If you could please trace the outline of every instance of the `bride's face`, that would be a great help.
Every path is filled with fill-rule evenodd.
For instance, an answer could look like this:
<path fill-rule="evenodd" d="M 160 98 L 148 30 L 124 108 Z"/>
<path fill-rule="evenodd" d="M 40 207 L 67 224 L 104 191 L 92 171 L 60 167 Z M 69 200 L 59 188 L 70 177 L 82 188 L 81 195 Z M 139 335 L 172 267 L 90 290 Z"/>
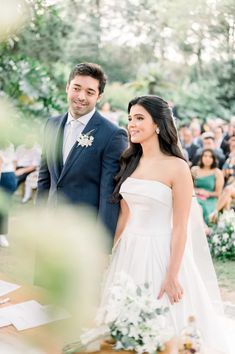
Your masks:
<path fill-rule="evenodd" d="M 156 138 L 156 131 L 157 125 L 153 120 L 151 116 L 142 106 L 137 104 L 131 107 L 129 116 L 128 117 L 128 129 L 130 137 L 131 142 L 134 143 L 142 143 L 149 139 Z"/>

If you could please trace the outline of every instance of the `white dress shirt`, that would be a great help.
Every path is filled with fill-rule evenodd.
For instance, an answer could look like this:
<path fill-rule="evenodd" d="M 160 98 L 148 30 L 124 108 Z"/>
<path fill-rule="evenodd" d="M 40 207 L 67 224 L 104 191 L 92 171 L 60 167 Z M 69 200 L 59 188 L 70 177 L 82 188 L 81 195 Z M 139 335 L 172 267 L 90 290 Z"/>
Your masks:
<path fill-rule="evenodd" d="M 70 112 L 68 112 L 68 116 L 67 121 L 65 125 L 64 131 L 63 148 L 63 162 L 64 164 L 72 148 L 80 135 L 84 129 L 95 112 L 95 107 L 92 111 L 83 116 L 82 116 L 78 119 L 74 119 Z"/>
<path fill-rule="evenodd" d="M 41 153 L 41 148 L 39 144 L 35 143 L 32 147 L 29 147 L 23 144 L 18 146 L 16 150 L 16 153 L 17 167 L 21 167 L 38 166 L 40 165 Z"/>
<path fill-rule="evenodd" d="M 15 171 L 16 157 L 14 148 L 13 144 L 9 144 L 9 146 L 4 149 L 0 150 L 0 156 L 2 160 L 2 167 L 0 172 L 13 172 Z"/>

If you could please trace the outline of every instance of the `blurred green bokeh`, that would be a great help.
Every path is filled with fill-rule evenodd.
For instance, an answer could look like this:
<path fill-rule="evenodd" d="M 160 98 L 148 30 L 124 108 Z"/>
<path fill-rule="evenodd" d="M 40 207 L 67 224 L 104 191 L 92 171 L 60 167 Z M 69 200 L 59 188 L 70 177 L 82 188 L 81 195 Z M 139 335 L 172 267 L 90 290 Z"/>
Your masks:
<path fill-rule="evenodd" d="M 17 109 L 21 120 L 26 120 L 27 124 L 33 121 L 43 121 L 49 116 L 58 114 L 66 110 L 65 86 L 69 72 L 72 66 L 81 61 L 90 61 L 100 63 L 108 75 L 109 85 L 106 90 L 105 98 L 111 105 L 113 109 L 126 112 L 127 102 L 131 97 L 139 94 L 154 93 L 174 102 L 180 121 L 188 121 L 197 115 L 202 122 L 209 117 L 220 117 L 228 120 L 235 112 L 235 5 L 233 0 L 194 0 L 190 2 L 186 0 L 133 1 L 121 0 L 119 2 L 83 0 L 50 1 L 40 0 L 15 0 L 9 2 L 3 0 L 4 9 L 0 15 L 3 20 L 0 28 L 0 93 L 9 98 Z"/>

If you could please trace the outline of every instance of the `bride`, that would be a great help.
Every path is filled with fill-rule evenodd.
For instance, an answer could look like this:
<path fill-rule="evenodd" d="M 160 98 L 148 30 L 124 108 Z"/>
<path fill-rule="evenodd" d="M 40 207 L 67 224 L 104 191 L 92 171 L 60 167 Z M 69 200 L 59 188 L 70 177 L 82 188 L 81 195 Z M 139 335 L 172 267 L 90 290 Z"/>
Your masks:
<path fill-rule="evenodd" d="M 159 306 L 166 306 L 170 307 L 169 318 L 177 336 L 186 324 L 189 316 L 194 315 L 201 331 L 206 345 L 212 349 L 213 354 L 218 353 L 229 354 L 224 333 L 223 321 L 218 317 L 222 312 L 222 308 L 216 278 L 203 228 L 200 211 L 195 198 L 193 198 L 193 184 L 189 168 L 178 145 L 178 138 L 171 111 L 167 103 L 159 97 L 150 95 L 136 98 L 129 103 L 128 110 L 128 127 L 130 142 L 129 147 L 124 153 L 121 159 L 121 168 L 116 178 L 117 182 L 113 197 L 116 202 L 120 201 L 121 208 L 114 241 L 112 260 L 106 276 L 102 300 L 103 306 L 108 301 L 109 293 L 114 277 L 120 272 L 125 272 L 138 284 L 150 283 L 154 295 L 159 301 Z"/>

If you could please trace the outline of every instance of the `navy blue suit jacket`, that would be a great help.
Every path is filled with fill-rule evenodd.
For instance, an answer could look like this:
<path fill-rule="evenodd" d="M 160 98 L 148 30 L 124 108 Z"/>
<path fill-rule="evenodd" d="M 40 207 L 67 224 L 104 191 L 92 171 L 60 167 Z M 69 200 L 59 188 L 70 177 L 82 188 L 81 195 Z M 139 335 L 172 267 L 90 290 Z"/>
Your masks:
<path fill-rule="evenodd" d="M 61 196 L 69 202 L 75 204 L 82 204 L 90 206 L 94 208 L 101 219 L 114 236 L 119 210 L 118 205 L 110 203 L 110 198 L 114 188 L 114 177 L 119 169 L 119 159 L 121 154 L 127 146 L 127 134 L 125 130 L 118 127 L 103 117 L 96 111 L 86 126 L 82 133 L 85 134 L 91 131 L 91 134 L 94 138 L 92 145 L 87 147 L 82 147 L 76 142 L 70 152 L 64 166 L 63 163 L 63 140 L 64 128 L 68 114 L 61 116 L 49 119 L 46 124 L 42 160 L 39 175 L 37 199 L 48 198 L 49 203 L 58 204 Z"/>

